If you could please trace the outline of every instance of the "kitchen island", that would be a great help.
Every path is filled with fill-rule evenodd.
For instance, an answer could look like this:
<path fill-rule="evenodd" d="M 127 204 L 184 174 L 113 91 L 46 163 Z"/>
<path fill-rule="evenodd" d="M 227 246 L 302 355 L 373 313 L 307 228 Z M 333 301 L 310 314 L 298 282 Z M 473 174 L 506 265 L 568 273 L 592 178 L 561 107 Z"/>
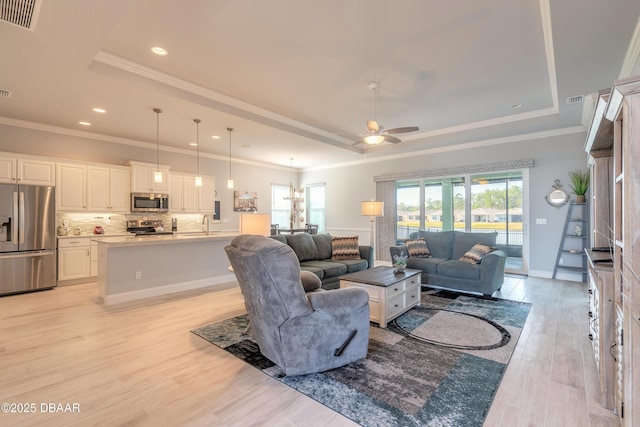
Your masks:
<path fill-rule="evenodd" d="M 213 232 L 206 233 L 163 235 L 137 237 L 129 236 L 93 238 L 98 247 L 98 293 L 106 305 L 114 304 L 221 284 L 235 281 L 235 276 L 228 269 L 229 263 L 224 249 L 238 233 Z"/>

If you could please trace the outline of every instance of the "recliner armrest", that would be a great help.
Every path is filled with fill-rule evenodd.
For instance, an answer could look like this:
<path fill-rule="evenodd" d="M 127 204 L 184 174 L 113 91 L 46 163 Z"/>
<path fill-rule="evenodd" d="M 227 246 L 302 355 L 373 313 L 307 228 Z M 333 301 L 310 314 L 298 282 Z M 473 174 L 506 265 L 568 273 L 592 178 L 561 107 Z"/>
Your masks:
<path fill-rule="evenodd" d="M 348 313 L 363 306 L 368 305 L 369 295 L 366 290 L 359 288 L 344 288 L 323 292 L 306 294 L 314 311 L 324 312 L 331 315 L 342 314 Z"/>

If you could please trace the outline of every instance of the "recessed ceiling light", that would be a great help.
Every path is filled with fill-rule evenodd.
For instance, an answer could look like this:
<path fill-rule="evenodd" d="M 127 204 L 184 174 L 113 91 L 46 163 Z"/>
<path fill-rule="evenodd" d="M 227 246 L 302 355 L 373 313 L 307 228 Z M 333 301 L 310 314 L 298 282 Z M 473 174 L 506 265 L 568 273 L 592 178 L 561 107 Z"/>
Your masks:
<path fill-rule="evenodd" d="M 191 143 L 188 145 L 192 146 L 196 146 L 199 144 L 195 143 Z"/>
<path fill-rule="evenodd" d="M 91 110 L 97 113 L 106 113 L 106 110 L 98 107 L 96 107 Z"/>
<path fill-rule="evenodd" d="M 220 136 L 216 135 L 212 135 L 212 137 L 210 138 L 215 139 L 220 139 Z"/>
<path fill-rule="evenodd" d="M 156 46 L 151 48 L 151 51 L 156 54 L 162 56 L 166 56 L 168 53 L 165 49 L 161 47 Z"/>
<path fill-rule="evenodd" d="M 513 110 L 522 108 L 523 106 L 523 105 L 518 103 L 516 104 L 512 104 L 509 108 Z"/>
<path fill-rule="evenodd" d="M 80 121 L 77 123 L 83 126 L 91 126 L 91 123 L 90 122 Z"/>

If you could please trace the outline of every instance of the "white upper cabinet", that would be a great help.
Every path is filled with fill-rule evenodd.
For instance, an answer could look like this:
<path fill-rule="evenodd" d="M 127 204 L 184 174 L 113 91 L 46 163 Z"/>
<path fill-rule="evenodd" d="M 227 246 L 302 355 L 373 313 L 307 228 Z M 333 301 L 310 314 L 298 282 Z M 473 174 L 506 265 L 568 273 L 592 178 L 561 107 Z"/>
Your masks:
<path fill-rule="evenodd" d="M 117 168 L 102 166 L 95 166 L 91 165 L 87 167 L 87 211 L 94 211 L 127 212 L 131 209 L 129 207 L 130 187 L 130 172 L 128 168 Z"/>
<path fill-rule="evenodd" d="M 34 185 L 46 185 L 51 186 L 55 185 L 55 162 L 48 161 L 34 158 L 24 157 L 19 157 L 8 154 L 0 154 L 0 182 L 7 183 L 14 183 Z"/>
<path fill-rule="evenodd" d="M 132 161 L 128 163 L 131 165 L 131 192 L 140 192 L 144 193 L 151 192 L 157 192 L 168 193 L 169 184 L 168 183 L 168 167 L 160 165 L 159 169 L 163 176 L 162 183 L 154 183 L 154 173 L 157 169 L 156 164 L 151 164 Z"/>
<path fill-rule="evenodd" d="M 86 211 L 86 172 L 87 168 L 84 164 L 62 163 L 56 164 L 56 180 L 57 184 L 56 205 L 58 211 Z"/>
<path fill-rule="evenodd" d="M 191 174 L 184 174 L 170 173 L 169 177 L 170 185 L 170 211 L 174 213 L 214 213 L 215 185 L 215 178 L 211 177 L 203 177 L 202 187 L 195 187 L 195 175 Z"/>

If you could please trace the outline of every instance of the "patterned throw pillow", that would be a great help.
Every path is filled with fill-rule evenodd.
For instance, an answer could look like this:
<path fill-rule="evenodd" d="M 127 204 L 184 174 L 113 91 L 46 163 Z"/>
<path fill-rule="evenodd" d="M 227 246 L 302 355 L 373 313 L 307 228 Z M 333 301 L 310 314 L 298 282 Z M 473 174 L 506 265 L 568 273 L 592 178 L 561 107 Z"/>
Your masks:
<path fill-rule="evenodd" d="M 459 260 L 472 264 L 479 264 L 484 256 L 490 252 L 495 249 L 489 246 L 480 244 L 475 244 L 472 248 L 463 255 Z"/>
<path fill-rule="evenodd" d="M 421 238 L 422 239 L 407 239 L 405 242 L 405 246 L 407 247 L 408 255 L 409 257 L 418 258 L 426 258 L 431 257 L 430 251 L 426 243 L 426 240 Z"/>
<path fill-rule="evenodd" d="M 351 237 L 332 237 L 332 260 L 341 260 L 360 259 L 359 245 L 358 240 L 358 236 Z"/>

